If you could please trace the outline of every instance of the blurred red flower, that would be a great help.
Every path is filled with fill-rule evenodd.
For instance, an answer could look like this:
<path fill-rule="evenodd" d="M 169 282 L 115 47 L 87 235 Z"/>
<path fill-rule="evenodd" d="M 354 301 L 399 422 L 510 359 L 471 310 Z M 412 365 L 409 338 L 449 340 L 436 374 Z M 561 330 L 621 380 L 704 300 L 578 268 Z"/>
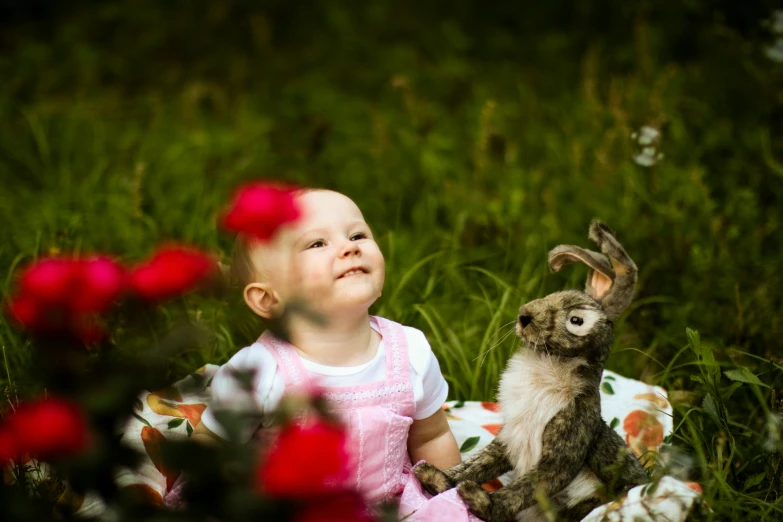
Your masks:
<path fill-rule="evenodd" d="M 41 328 L 45 323 L 45 318 L 44 307 L 40 305 L 32 296 L 25 294 L 21 294 L 12 298 L 7 304 L 6 313 L 22 327 L 29 330 L 33 330 Z"/>
<path fill-rule="evenodd" d="M 295 522 L 371 522 L 376 519 L 368 512 L 367 506 L 358 492 L 345 492 L 310 501 L 294 517 Z"/>
<path fill-rule="evenodd" d="M 4 465 L 8 461 L 16 457 L 17 453 L 17 445 L 15 440 L 10 431 L 1 426 L 0 427 L 0 466 Z"/>
<path fill-rule="evenodd" d="M 75 288 L 74 283 L 79 271 L 78 263 L 75 259 L 57 258 L 45 258 L 29 266 L 22 274 L 20 278 L 20 292 L 29 296 L 37 302 L 50 305 L 55 304 L 66 305 Z"/>
<path fill-rule="evenodd" d="M 78 286 L 77 290 L 73 296 L 71 306 L 79 312 L 98 313 L 104 313 L 120 295 L 124 289 L 126 276 L 124 268 L 108 257 L 97 257 L 89 259 L 81 260 L 78 265 L 78 271 L 75 281 Z"/>
<path fill-rule="evenodd" d="M 262 492 L 273 496 L 299 499 L 317 497 L 330 493 L 342 491 L 350 474 L 346 444 L 346 434 L 342 427 L 319 420 L 312 420 L 305 424 L 292 423 L 282 428 L 270 451 L 257 470 L 258 486 Z"/>
<path fill-rule="evenodd" d="M 164 247 L 158 250 L 149 261 L 136 267 L 130 274 L 129 283 L 131 289 L 144 299 L 151 301 L 161 301 L 188 292 L 208 278 L 217 268 L 217 262 L 206 253 L 190 248 L 174 246 L 175 247 Z"/>
<path fill-rule="evenodd" d="M 19 291 L 7 304 L 7 313 L 24 328 L 41 332 L 56 332 L 69 331 L 88 342 L 92 342 L 104 333 L 95 326 L 94 315 L 104 313 L 119 298 L 125 287 L 125 273 L 121 265 L 106 257 L 90 257 L 86 258 L 46 258 L 34 263 L 23 271 L 20 277 Z"/>
<path fill-rule="evenodd" d="M 20 405 L 6 420 L 0 427 L 0 459 L 16 458 L 25 454 L 44 460 L 48 460 L 83 452 L 89 445 L 89 436 L 85 416 L 79 407 L 64 399 L 49 397 Z"/>
<path fill-rule="evenodd" d="M 269 241 L 281 225 L 298 220 L 301 214 L 295 200 L 295 189 L 269 183 L 258 182 L 245 185 L 238 190 L 229 209 L 222 218 L 222 224 L 226 229 L 236 232 L 246 234 L 261 241 Z"/>

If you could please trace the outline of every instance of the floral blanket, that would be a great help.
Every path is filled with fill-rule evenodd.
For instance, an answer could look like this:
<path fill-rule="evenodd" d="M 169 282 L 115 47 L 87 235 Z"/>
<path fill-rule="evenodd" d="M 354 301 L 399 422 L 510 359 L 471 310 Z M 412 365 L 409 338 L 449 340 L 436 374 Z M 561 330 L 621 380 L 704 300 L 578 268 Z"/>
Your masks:
<path fill-rule="evenodd" d="M 145 494 L 153 501 L 163 504 L 177 477 L 163 466 L 160 457 L 160 443 L 167 439 L 183 439 L 189 437 L 200 420 L 209 398 L 209 385 L 218 365 L 206 365 L 168 389 L 141 394 L 133 415 L 125 427 L 123 437 L 125 443 L 145 453 L 149 457 L 135 473 L 128 470 L 118 475 L 118 485 L 133 488 Z M 645 462 L 650 454 L 663 446 L 666 436 L 672 432 L 672 410 L 665 390 L 605 370 L 601 388 L 603 417 Z M 655 488 L 640 486 L 632 489 L 625 498 L 596 508 L 583 520 L 587 522 L 656 520 L 683 521 L 700 496 L 699 484 L 683 482 L 672 477 L 664 477 Z M 502 425 L 502 412 L 496 402 L 467 402 L 449 401 L 444 405 L 450 425 L 465 458 L 480 450 L 492 440 Z M 94 516 L 103 512 L 105 508 L 97 497 L 88 495 L 82 502 L 77 514 Z M 483 485 L 488 490 L 498 489 L 511 479 L 506 475 Z"/>

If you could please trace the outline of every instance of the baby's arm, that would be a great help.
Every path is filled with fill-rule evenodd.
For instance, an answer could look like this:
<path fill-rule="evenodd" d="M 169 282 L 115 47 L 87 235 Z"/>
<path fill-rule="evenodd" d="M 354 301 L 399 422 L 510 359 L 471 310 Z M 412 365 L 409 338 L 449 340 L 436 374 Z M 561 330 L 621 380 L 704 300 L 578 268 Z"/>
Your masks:
<path fill-rule="evenodd" d="M 419 420 L 414 420 L 410 429 L 407 443 L 409 455 L 413 463 L 424 460 L 440 469 L 447 469 L 461 462 L 461 456 L 456 440 L 449 427 L 444 410 L 440 409 L 429 417 Z"/>
<path fill-rule="evenodd" d="M 411 363 L 414 375 L 414 396 L 416 400 L 416 408 L 408 437 L 408 453 L 414 464 L 420 460 L 425 460 L 440 469 L 447 469 L 461 462 L 461 457 L 457 443 L 450 429 L 445 412 L 442 407 L 448 392 L 448 385 L 441 373 L 438 362 L 423 332 L 410 327 L 404 327 L 408 338 Z"/>

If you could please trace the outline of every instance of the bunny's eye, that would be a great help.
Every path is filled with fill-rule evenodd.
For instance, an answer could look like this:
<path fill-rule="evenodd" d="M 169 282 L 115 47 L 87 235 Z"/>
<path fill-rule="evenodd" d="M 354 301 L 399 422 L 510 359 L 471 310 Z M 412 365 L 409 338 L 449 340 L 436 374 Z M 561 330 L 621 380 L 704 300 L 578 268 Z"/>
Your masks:
<path fill-rule="evenodd" d="M 591 331 L 597 322 L 601 319 L 602 315 L 600 312 L 588 309 L 578 309 L 570 312 L 566 319 L 566 329 L 572 334 L 578 336 L 585 336 Z"/>

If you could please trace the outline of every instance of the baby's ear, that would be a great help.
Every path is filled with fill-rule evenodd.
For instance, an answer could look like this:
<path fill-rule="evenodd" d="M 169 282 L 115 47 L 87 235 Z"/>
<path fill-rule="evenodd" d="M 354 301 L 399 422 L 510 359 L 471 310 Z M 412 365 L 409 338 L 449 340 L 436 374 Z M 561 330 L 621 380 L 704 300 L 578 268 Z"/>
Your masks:
<path fill-rule="evenodd" d="M 280 300 L 278 295 L 268 284 L 255 282 L 246 285 L 243 292 L 245 302 L 255 314 L 265 319 L 271 319 L 277 316 L 280 308 Z"/>

